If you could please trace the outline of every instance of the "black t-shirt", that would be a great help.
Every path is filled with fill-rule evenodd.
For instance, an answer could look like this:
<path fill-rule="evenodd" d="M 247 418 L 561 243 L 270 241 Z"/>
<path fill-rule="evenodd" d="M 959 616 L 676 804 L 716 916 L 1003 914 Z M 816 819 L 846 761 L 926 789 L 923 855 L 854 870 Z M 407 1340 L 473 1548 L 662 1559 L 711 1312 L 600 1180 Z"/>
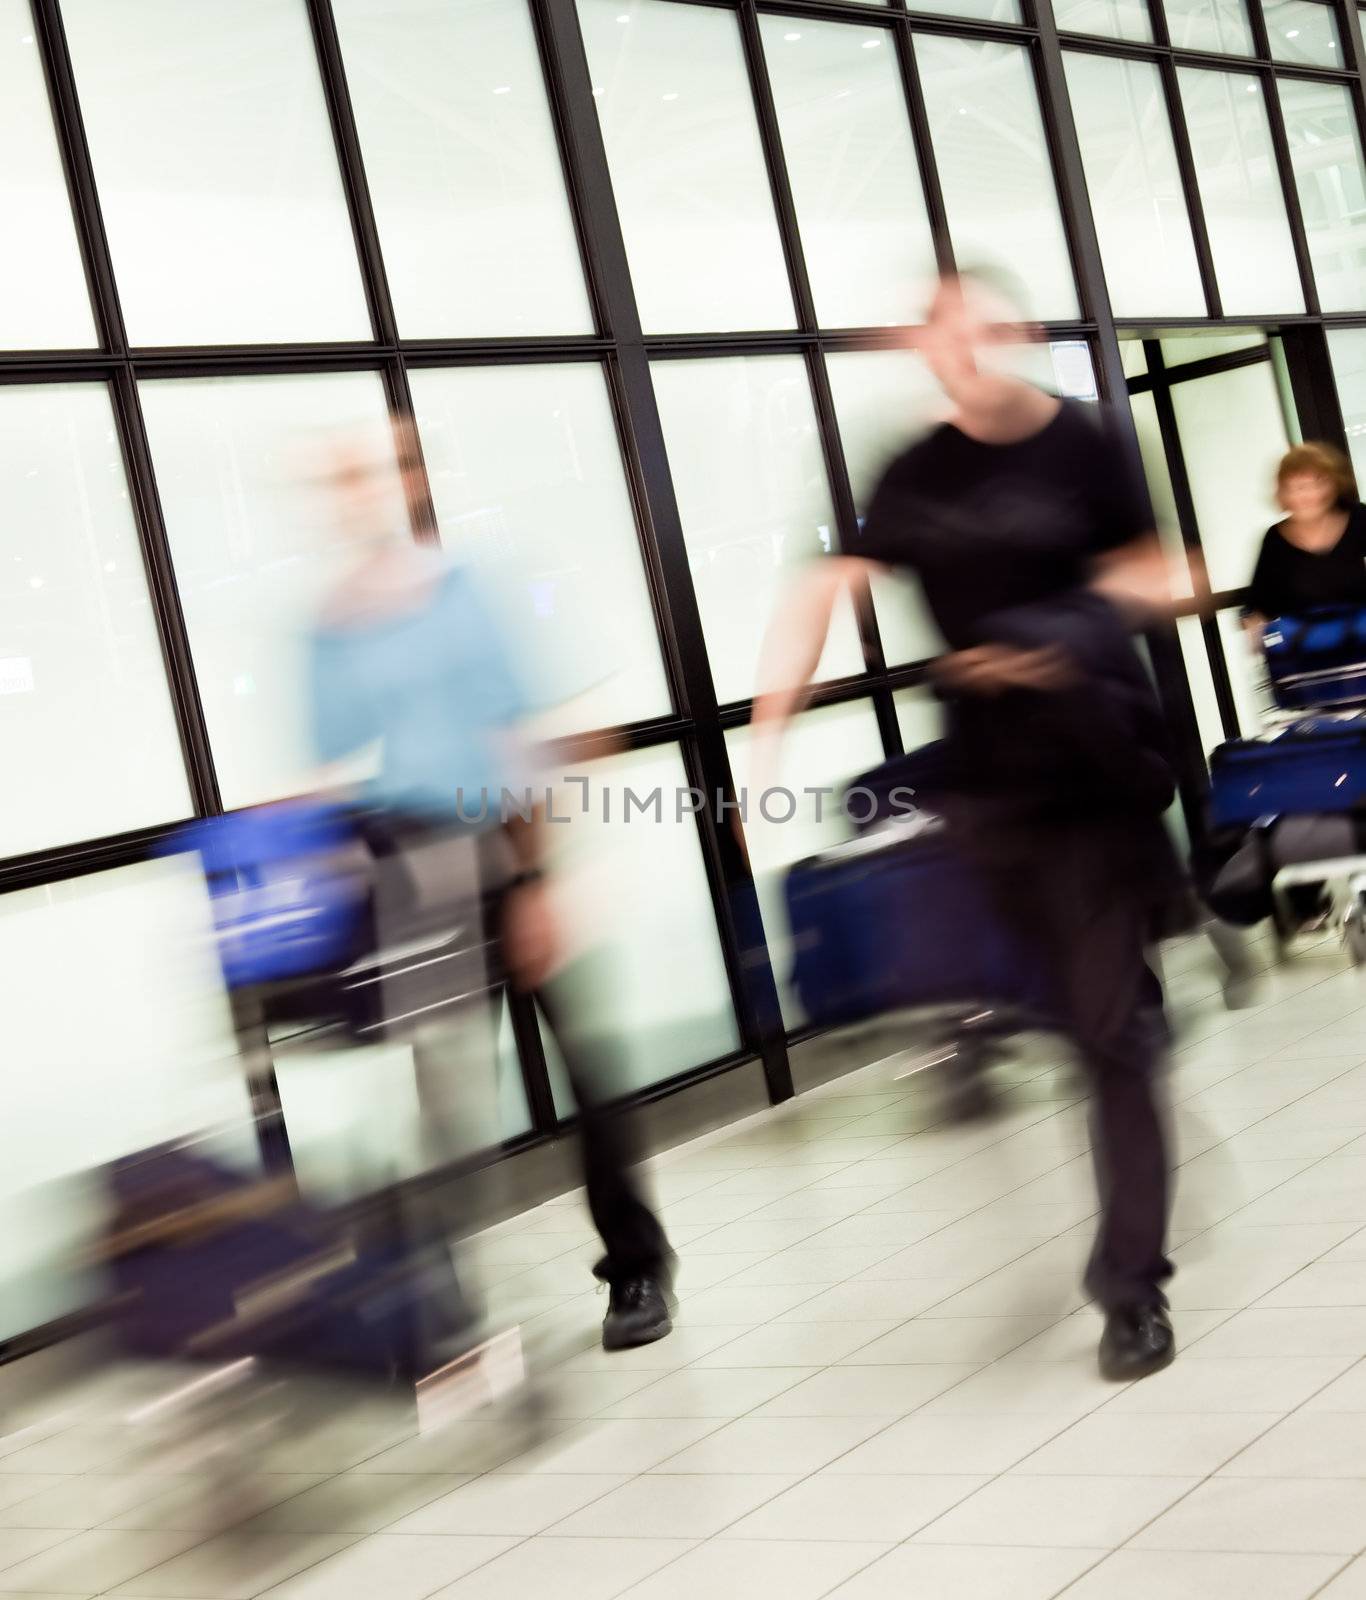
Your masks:
<path fill-rule="evenodd" d="M 931 613 L 951 648 L 965 648 L 979 642 L 975 627 L 987 615 L 1062 595 L 1086 582 L 1093 556 L 1126 544 L 1154 526 L 1140 465 L 1099 414 L 1079 403 L 1066 401 L 1040 432 L 1008 445 L 982 443 L 947 423 L 907 450 L 890 465 L 876 490 L 858 538 L 847 554 L 913 570 L 921 581 Z"/>
<path fill-rule="evenodd" d="M 1299 549 L 1282 535 L 1277 524 L 1265 533 L 1247 597 L 1247 610 L 1267 618 L 1298 615 L 1325 605 L 1366 605 L 1366 508 L 1359 504 L 1351 509 L 1342 538 L 1330 549 L 1318 553 Z"/>

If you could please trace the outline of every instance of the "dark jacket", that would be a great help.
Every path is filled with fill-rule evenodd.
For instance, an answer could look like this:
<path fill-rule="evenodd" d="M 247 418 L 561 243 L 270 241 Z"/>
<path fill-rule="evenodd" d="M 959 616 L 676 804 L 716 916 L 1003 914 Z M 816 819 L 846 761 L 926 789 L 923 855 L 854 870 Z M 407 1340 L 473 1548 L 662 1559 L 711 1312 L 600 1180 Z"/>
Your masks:
<path fill-rule="evenodd" d="M 949 698 L 949 739 L 969 786 L 1017 803 L 1023 811 L 1063 817 L 1161 816 L 1177 795 L 1165 720 L 1153 685 L 1141 662 L 1122 618 L 1108 601 L 1085 589 L 988 617 L 980 624 L 980 641 L 1028 649 L 1061 647 L 1075 668 L 1074 681 L 1059 690 L 1011 690 L 993 697 L 967 696 Z"/>

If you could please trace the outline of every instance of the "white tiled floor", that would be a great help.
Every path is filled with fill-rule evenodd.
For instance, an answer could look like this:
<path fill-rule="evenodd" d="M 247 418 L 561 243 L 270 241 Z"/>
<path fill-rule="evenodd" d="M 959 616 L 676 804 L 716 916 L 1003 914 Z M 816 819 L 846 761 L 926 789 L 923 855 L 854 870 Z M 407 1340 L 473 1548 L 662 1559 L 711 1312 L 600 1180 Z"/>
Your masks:
<path fill-rule="evenodd" d="M 689 1600 L 772 1595 L 778 1600 L 1051 1600 L 1205 1600 L 1227 1591 L 1251 1600 L 1366 1600 L 1366 985 L 1329 945 L 1306 951 L 1269 979 L 1257 1009 L 1225 1012 L 1202 945 L 1172 951 L 1167 975 L 1182 1033 L 1171 1081 L 1178 1154 L 1173 1300 L 1182 1354 L 1172 1370 L 1126 1390 L 1104 1385 L 1093 1365 L 1099 1322 L 1076 1291 L 1093 1209 L 1081 1090 L 1051 1041 L 1029 1041 L 1002 1074 L 998 1115 L 968 1128 L 943 1124 L 934 1080 L 907 1074 L 910 1056 L 879 1063 L 654 1163 L 657 1190 L 683 1260 L 677 1332 L 655 1347 L 608 1356 L 596 1343 L 603 1306 L 587 1275 L 595 1244 L 578 1196 L 563 1196 L 480 1240 L 482 1270 L 502 1311 L 522 1319 L 536 1372 L 537 1415 L 521 1404 L 417 1438 L 407 1417 L 375 1404 L 341 1405 L 325 1427 L 271 1443 L 231 1505 L 133 1455 L 128 1430 L 93 1418 L 39 1425 L 0 1441 L 0 1597 L 117 1594 L 131 1600 L 351 1600 L 522 1600 Z"/>

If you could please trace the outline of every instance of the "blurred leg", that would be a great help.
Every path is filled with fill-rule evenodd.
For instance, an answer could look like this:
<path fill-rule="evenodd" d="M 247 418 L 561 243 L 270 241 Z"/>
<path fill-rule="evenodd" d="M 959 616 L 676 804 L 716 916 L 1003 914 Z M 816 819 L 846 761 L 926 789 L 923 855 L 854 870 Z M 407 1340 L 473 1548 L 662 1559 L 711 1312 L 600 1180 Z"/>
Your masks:
<path fill-rule="evenodd" d="M 634 1165 L 638 1157 L 630 1124 L 631 1113 L 620 1101 L 624 1086 L 618 1046 L 590 1020 L 596 1008 L 590 1004 L 583 987 L 603 973 L 597 957 L 587 956 L 546 985 L 536 996 L 566 1067 L 579 1112 L 585 1183 L 590 1213 L 606 1250 L 597 1275 L 613 1283 L 640 1276 L 666 1279 L 671 1276 L 673 1255 L 662 1227 L 645 1197 Z"/>

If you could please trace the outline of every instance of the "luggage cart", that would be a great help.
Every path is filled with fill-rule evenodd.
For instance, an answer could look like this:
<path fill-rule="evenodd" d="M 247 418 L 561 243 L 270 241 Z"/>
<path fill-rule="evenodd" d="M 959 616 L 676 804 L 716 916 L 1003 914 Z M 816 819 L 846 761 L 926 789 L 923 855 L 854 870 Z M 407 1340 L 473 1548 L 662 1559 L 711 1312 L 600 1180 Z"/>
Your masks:
<path fill-rule="evenodd" d="M 406 1190 L 392 1183 L 342 1208 L 310 1204 L 298 1193 L 274 1080 L 274 1029 L 292 1024 L 291 1049 L 395 1041 L 413 1044 L 417 1101 L 436 1165 L 461 1110 L 461 1073 L 434 1069 L 422 1050 L 433 1031 L 488 1011 L 490 953 L 475 839 L 412 821 L 299 807 L 282 819 L 282 839 L 257 814 L 194 825 L 182 843 L 202 855 L 214 910 L 216 936 L 262 1153 L 259 1173 L 216 1163 L 210 1135 L 154 1148 L 107 1170 L 114 1217 L 96 1252 L 117 1287 L 113 1335 L 136 1376 L 118 1410 L 152 1460 L 193 1463 L 227 1488 L 264 1444 L 327 1422 L 336 1407 L 318 1393 L 379 1392 L 420 1431 L 444 1425 L 493 1400 L 526 1389 L 520 1331 L 484 1328 L 459 1276 L 455 1235 L 441 1215 L 418 1226 Z M 464 1032 L 487 1040 L 485 1060 L 458 1063 L 472 1075 L 493 1068 L 493 1017 Z"/>
<path fill-rule="evenodd" d="M 1216 812 L 1222 801 L 1223 819 L 1261 828 L 1264 849 L 1269 850 L 1267 823 L 1278 815 L 1359 813 L 1366 809 L 1366 613 L 1356 607 L 1329 607 L 1302 617 L 1269 621 L 1263 636 L 1261 691 L 1267 705 L 1263 733 L 1258 739 L 1230 741 L 1211 754 L 1211 770 Z M 1322 885 L 1328 904 L 1328 920 L 1355 966 L 1366 965 L 1366 854 L 1337 854 L 1281 866 L 1265 857 L 1273 905 L 1272 925 L 1277 961 L 1288 961 L 1297 930 L 1290 891 L 1303 885 Z M 1243 763 L 1242 777 L 1233 769 Z"/>

